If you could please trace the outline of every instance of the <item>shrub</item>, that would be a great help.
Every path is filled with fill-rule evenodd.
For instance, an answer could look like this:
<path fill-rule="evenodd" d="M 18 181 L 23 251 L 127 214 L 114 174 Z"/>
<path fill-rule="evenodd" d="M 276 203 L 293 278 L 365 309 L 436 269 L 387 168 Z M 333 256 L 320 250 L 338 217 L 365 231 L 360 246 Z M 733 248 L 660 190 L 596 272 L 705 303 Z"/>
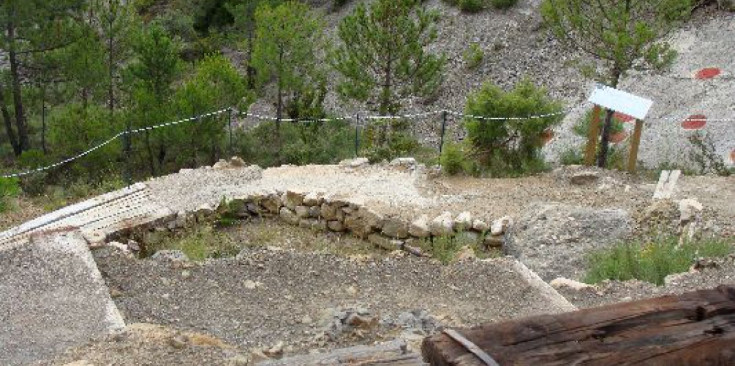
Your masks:
<path fill-rule="evenodd" d="M 33 196 L 37 196 L 44 193 L 48 177 L 48 171 L 40 171 L 29 175 L 24 176 L 19 180 L 19 184 L 22 190 L 27 194 Z M 48 165 L 50 160 L 41 150 L 31 149 L 22 153 L 18 159 L 18 163 L 22 168 L 22 170 L 29 170 Z"/>
<path fill-rule="evenodd" d="M 713 173 L 722 176 L 729 176 L 735 173 L 735 169 L 727 167 L 721 155 L 717 153 L 715 145 L 710 135 L 706 133 L 696 133 L 688 137 L 688 140 L 691 146 L 689 154 L 690 159 L 698 166 L 700 174 Z"/>
<path fill-rule="evenodd" d="M 677 236 L 670 236 L 643 242 L 637 241 L 622 243 L 611 248 L 593 253 L 588 258 L 589 269 L 586 274 L 585 283 L 598 283 L 606 279 L 622 281 L 637 279 L 660 285 L 664 284 L 664 279 L 667 275 L 687 271 L 695 259 L 702 257 L 722 257 L 732 252 L 733 248 L 732 244 L 725 241 L 712 239 L 699 241 L 687 241 L 680 244 Z"/>
<path fill-rule="evenodd" d="M 588 135 L 589 125 L 591 124 L 593 117 L 593 110 L 588 110 L 585 114 L 583 118 L 577 121 L 573 127 L 573 132 L 578 136 L 586 138 Z M 618 118 L 619 117 L 613 116 L 610 134 L 615 134 L 624 131 L 624 126 L 623 121 Z M 604 123 L 605 113 L 601 111 L 600 116 L 600 127 L 598 133 L 601 134 L 602 132 L 602 126 Z"/>
<path fill-rule="evenodd" d="M 217 231 L 211 226 L 202 226 L 194 229 L 193 231 L 184 233 L 175 237 L 170 237 L 163 239 L 159 244 L 147 244 L 144 251 L 151 256 L 157 251 L 166 249 L 173 250 L 181 250 L 191 261 L 202 261 L 208 258 L 214 258 L 229 257 L 238 254 L 240 247 L 229 237 L 225 234 Z"/>
<path fill-rule="evenodd" d="M 560 163 L 563 165 L 581 165 L 584 161 L 584 157 L 580 150 L 576 148 L 569 148 L 561 153 L 560 158 Z"/>
<path fill-rule="evenodd" d="M 417 139 L 410 135 L 409 131 L 410 122 L 406 120 L 383 120 L 369 125 L 362 131 L 360 145 L 363 155 L 367 157 L 372 163 L 386 160 L 390 161 L 394 158 L 411 155 L 420 149 L 420 145 Z"/>
<path fill-rule="evenodd" d="M 18 180 L 14 178 L 0 178 L 0 213 L 5 212 L 9 207 L 8 199 L 17 195 L 20 190 L 18 184 Z"/>
<path fill-rule="evenodd" d="M 465 145 L 460 143 L 456 144 L 450 144 L 445 145 L 443 149 L 441 158 L 440 160 L 443 171 L 449 175 L 456 175 L 460 173 L 464 173 L 472 175 L 478 175 L 479 172 L 475 162 L 468 158 L 468 154 Z"/>
<path fill-rule="evenodd" d="M 467 68 L 471 69 L 475 69 L 480 65 L 483 60 L 484 56 L 484 52 L 478 44 L 474 43 L 469 46 L 469 48 L 463 52 L 463 57 L 464 61 Z"/>
<path fill-rule="evenodd" d="M 513 6 L 517 3 L 518 0 L 491 0 L 491 2 L 492 6 L 496 9 L 507 9 Z"/>
<path fill-rule="evenodd" d="M 475 13 L 483 10 L 485 4 L 485 0 L 459 0 L 458 2 L 459 8 L 463 11 L 471 13 Z"/>
<path fill-rule="evenodd" d="M 316 122 L 283 123 L 281 129 L 282 149 L 281 153 L 282 163 L 301 165 L 310 164 L 330 164 L 354 156 L 354 128 L 344 121 L 338 121 Z M 265 167 L 273 166 L 278 164 L 277 153 L 277 145 L 274 140 L 275 132 L 275 122 L 265 122 L 250 130 L 243 133 L 239 133 L 236 138 L 240 156 L 248 162 Z"/>
<path fill-rule="evenodd" d="M 488 82 L 478 91 L 469 95 L 466 110 L 467 114 L 491 117 L 513 117 L 518 119 L 492 120 L 482 120 L 474 118 L 467 118 L 466 123 L 469 139 L 473 148 L 473 154 L 483 168 L 494 175 L 515 175 L 533 173 L 546 167 L 540 153 L 543 143 L 543 132 L 562 121 L 563 115 L 557 115 L 541 118 L 524 118 L 530 116 L 557 113 L 561 111 L 561 104 L 549 98 L 545 89 L 537 87 L 528 79 L 523 79 L 509 93 Z"/>

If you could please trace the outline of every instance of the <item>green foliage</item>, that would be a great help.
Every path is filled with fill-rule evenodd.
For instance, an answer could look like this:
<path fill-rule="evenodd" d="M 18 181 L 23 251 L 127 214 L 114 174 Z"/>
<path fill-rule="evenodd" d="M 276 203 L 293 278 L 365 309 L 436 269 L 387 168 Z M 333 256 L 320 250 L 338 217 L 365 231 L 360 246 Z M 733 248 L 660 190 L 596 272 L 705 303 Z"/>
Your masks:
<path fill-rule="evenodd" d="M 466 67 L 470 69 L 474 69 L 478 67 L 482 62 L 484 58 L 484 52 L 480 46 L 476 43 L 472 43 L 463 53 L 463 57 Z"/>
<path fill-rule="evenodd" d="M 252 66 L 257 72 L 258 85 L 263 86 L 269 82 L 274 81 L 277 87 L 276 103 L 278 116 L 282 115 L 284 106 L 283 98 L 292 93 L 296 94 L 302 92 L 309 83 L 315 81 L 318 85 L 321 77 L 316 55 L 317 49 L 321 46 L 322 22 L 312 13 L 307 5 L 297 2 L 289 1 L 275 7 L 265 5 L 258 8 L 255 14 L 256 24 L 256 40 L 253 47 Z"/>
<path fill-rule="evenodd" d="M 363 129 L 361 136 L 361 147 L 362 151 L 361 155 L 365 156 L 373 163 L 386 160 L 390 162 L 393 158 L 410 156 L 421 148 L 417 139 L 412 136 L 409 131 L 410 121 L 391 119 L 371 123 Z"/>
<path fill-rule="evenodd" d="M 560 163 L 563 165 L 581 165 L 584 161 L 584 157 L 581 151 L 581 148 L 568 148 L 561 153 L 560 158 Z"/>
<path fill-rule="evenodd" d="M 9 207 L 8 199 L 17 195 L 20 191 L 17 179 L 13 178 L 0 178 L 0 213 L 7 211 Z"/>
<path fill-rule="evenodd" d="M 437 35 L 435 21 L 438 16 L 436 12 L 425 11 L 418 0 L 377 0 L 371 4 L 369 10 L 362 1 L 352 13 L 344 18 L 338 28 L 338 36 L 341 42 L 332 55 L 333 66 L 343 77 L 338 86 L 338 92 L 344 97 L 367 103 L 374 108 L 382 115 L 396 115 L 401 109 L 401 99 L 410 96 L 427 97 L 435 94 L 441 85 L 445 62 L 445 58 L 424 51 L 428 46 L 433 43 Z"/>
<path fill-rule="evenodd" d="M 280 127 L 283 141 L 282 152 L 282 161 L 278 163 L 276 151 L 278 148 L 274 141 L 275 124 L 271 122 L 265 122 L 246 132 L 238 134 L 236 138 L 238 144 L 239 156 L 250 163 L 265 167 L 275 166 L 284 163 L 300 165 L 311 164 L 326 164 L 335 163 L 354 155 L 354 128 L 344 121 L 319 122 L 285 123 Z"/>
<path fill-rule="evenodd" d="M 475 254 L 481 257 L 489 257 L 494 255 L 491 253 L 487 253 L 481 248 L 480 241 L 471 239 L 463 235 L 458 235 L 454 236 L 443 236 L 433 237 L 420 242 L 420 245 L 423 250 L 434 258 L 438 260 L 443 264 L 449 264 L 453 262 L 461 248 L 466 246 L 473 250 Z"/>
<path fill-rule="evenodd" d="M 471 13 L 475 13 L 480 11 L 484 9 L 485 5 L 485 0 L 458 0 L 458 4 L 461 10 L 467 12 Z"/>
<path fill-rule="evenodd" d="M 536 87 L 529 79 L 523 79 L 509 93 L 490 83 L 484 84 L 482 88 L 469 96 L 466 108 L 467 114 L 491 117 L 515 117 L 520 119 L 494 120 L 482 120 L 470 118 L 465 121 L 468 132 L 468 136 L 473 148 L 473 155 L 485 169 L 493 175 L 512 175 L 532 173 L 545 169 L 545 165 L 539 153 L 543 145 L 543 132 L 560 123 L 563 117 L 562 115 L 530 119 L 524 117 L 561 112 L 561 104 L 549 98 L 545 89 Z"/>
<path fill-rule="evenodd" d="M 121 128 L 110 120 L 108 112 L 102 107 L 97 105 L 84 107 L 80 104 L 72 103 L 61 108 L 52 115 L 49 125 L 48 140 L 49 148 L 52 153 L 53 159 L 57 161 L 72 157 L 86 150 L 90 147 L 103 142 L 116 134 Z M 72 176 L 83 176 L 93 181 L 101 179 L 107 171 L 111 170 L 121 150 L 120 140 L 116 140 L 109 144 L 65 167 Z"/>
<path fill-rule="evenodd" d="M 588 134 L 589 127 L 592 122 L 593 116 L 593 110 L 588 110 L 585 114 L 583 118 L 577 121 L 571 130 L 578 136 L 586 138 Z M 611 135 L 614 134 L 619 133 L 624 131 L 624 122 L 620 119 L 618 117 L 614 116 L 612 121 L 610 133 Z M 601 112 L 600 128 L 598 133 L 601 134 L 602 132 L 602 119 L 603 117 Z"/>
<path fill-rule="evenodd" d="M 338 9 L 347 4 L 350 0 L 333 0 L 333 7 L 334 9 Z"/>
<path fill-rule="evenodd" d="M 608 64 L 608 74 L 605 78 L 611 86 L 616 87 L 621 76 L 633 67 L 639 68 L 646 67 L 660 69 L 670 65 L 675 54 L 666 42 L 659 42 L 660 38 L 688 17 L 692 8 L 691 0 L 630 1 L 607 0 L 592 2 L 581 0 L 545 0 L 540 7 L 543 17 L 553 34 L 561 41 Z"/>
<path fill-rule="evenodd" d="M 733 251 L 732 243 L 722 240 L 711 239 L 698 241 L 686 241 L 680 244 L 678 237 L 666 237 L 644 242 L 637 241 L 622 243 L 611 248 L 591 254 L 588 258 L 589 268 L 584 281 L 590 283 L 598 283 L 606 279 L 622 281 L 637 279 L 660 285 L 664 284 L 664 279 L 667 275 L 687 271 L 695 259 L 702 257 L 724 257 Z"/>
<path fill-rule="evenodd" d="M 146 244 L 145 252 L 151 255 L 160 250 L 181 250 L 191 261 L 203 261 L 209 258 L 215 258 L 230 257 L 239 253 L 240 247 L 229 237 L 210 226 L 200 226 L 191 231 L 175 237 L 166 238 L 160 243 Z"/>
<path fill-rule="evenodd" d="M 492 6 L 496 9 L 507 9 L 513 6 L 517 3 L 518 0 L 491 0 L 491 2 Z"/>
<path fill-rule="evenodd" d="M 689 153 L 690 159 L 698 166 L 700 174 L 713 173 L 720 176 L 729 176 L 735 174 L 735 169 L 727 167 L 721 155 L 717 153 L 714 142 L 708 133 L 700 133 L 698 132 L 689 136 L 688 140 L 691 146 Z"/>
<path fill-rule="evenodd" d="M 462 173 L 474 175 L 479 175 L 479 168 L 474 160 L 470 159 L 468 145 L 461 143 L 448 143 L 443 148 L 442 155 L 440 160 L 443 172 L 449 175 L 456 175 Z"/>

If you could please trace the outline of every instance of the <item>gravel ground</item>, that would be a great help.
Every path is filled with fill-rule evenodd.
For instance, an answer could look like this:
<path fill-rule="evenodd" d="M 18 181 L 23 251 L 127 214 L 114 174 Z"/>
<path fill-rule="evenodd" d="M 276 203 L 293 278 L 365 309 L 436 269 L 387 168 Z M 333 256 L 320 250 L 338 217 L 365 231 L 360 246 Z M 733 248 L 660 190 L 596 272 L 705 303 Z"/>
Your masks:
<path fill-rule="evenodd" d="M 396 317 L 399 313 L 419 309 L 427 311 L 444 325 L 473 325 L 477 323 L 569 309 L 566 301 L 530 283 L 527 273 L 517 270 L 514 260 L 506 258 L 444 266 L 429 260 L 410 257 L 356 260 L 329 255 L 278 250 L 246 249 L 235 259 L 210 260 L 202 264 L 131 259 L 105 250 L 95 252 L 98 264 L 115 296 L 115 300 L 127 323 L 143 322 L 161 324 L 187 330 L 206 332 L 244 349 L 270 347 L 280 341 L 286 342 L 286 353 L 302 351 L 319 345 L 326 310 L 327 322 L 331 319 L 330 309 L 347 308 L 363 308 L 380 317 Z M 345 346 L 338 339 L 333 345 Z"/>
<path fill-rule="evenodd" d="M 207 365 L 228 366 L 245 365 L 245 356 L 239 353 L 237 349 L 216 338 L 202 333 L 182 332 L 169 327 L 141 323 L 128 325 L 124 330 L 98 340 L 91 341 L 87 344 L 77 348 L 70 349 L 57 357 L 33 364 L 37 366 L 83 366 L 104 365 L 127 366 L 184 365 Z"/>
<path fill-rule="evenodd" d="M 578 291 L 567 288 L 557 289 L 558 292 L 579 308 L 585 308 L 636 300 L 657 297 L 672 294 L 678 294 L 703 289 L 710 289 L 722 285 L 735 285 L 735 257 L 732 256 L 726 259 L 714 260 L 716 268 L 705 268 L 701 270 L 684 273 L 669 275 L 664 286 L 658 286 L 644 281 L 607 281 L 599 285 Z"/>

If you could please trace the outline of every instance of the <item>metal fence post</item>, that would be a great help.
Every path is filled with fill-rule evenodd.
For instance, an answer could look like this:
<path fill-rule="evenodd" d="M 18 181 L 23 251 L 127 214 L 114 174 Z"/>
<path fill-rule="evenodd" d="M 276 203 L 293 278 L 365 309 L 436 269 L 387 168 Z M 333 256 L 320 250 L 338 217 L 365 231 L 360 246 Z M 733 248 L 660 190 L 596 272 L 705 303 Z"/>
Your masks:
<path fill-rule="evenodd" d="M 132 136 L 131 131 L 131 123 L 129 120 L 126 125 L 126 132 L 122 135 L 123 139 L 123 143 L 124 157 L 125 161 L 124 166 L 123 178 L 125 182 L 128 186 L 132 185 L 131 160 L 130 162 L 131 148 L 132 150 L 131 143 Z"/>
<path fill-rule="evenodd" d="M 229 106 L 228 111 L 228 120 L 229 140 L 229 154 L 231 158 L 233 155 L 233 142 L 232 121 L 232 114 L 233 108 Z"/>
<path fill-rule="evenodd" d="M 442 154 L 445 135 L 446 126 L 447 118 L 447 112 L 445 109 L 442 113 L 442 121 L 441 132 L 439 150 L 439 164 L 441 167 L 441 158 Z"/>
<path fill-rule="evenodd" d="M 355 134 L 355 157 L 359 157 L 359 143 L 360 145 L 359 136 L 360 116 L 358 112 L 356 115 Z"/>

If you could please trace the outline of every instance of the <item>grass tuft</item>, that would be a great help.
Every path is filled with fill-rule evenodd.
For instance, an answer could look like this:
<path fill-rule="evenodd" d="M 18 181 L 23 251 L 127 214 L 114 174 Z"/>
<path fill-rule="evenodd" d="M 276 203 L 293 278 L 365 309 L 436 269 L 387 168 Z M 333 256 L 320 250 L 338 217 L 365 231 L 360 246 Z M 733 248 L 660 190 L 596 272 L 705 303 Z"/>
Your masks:
<path fill-rule="evenodd" d="M 591 284 L 599 283 L 604 280 L 614 280 L 623 281 L 636 279 L 660 285 L 664 285 L 664 279 L 667 275 L 687 271 L 697 258 L 708 257 L 723 257 L 733 252 L 733 244 L 721 239 L 711 239 L 685 242 L 679 245 L 677 237 L 671 236 L 643 242 L 636 241 L 619 244 L 611 248 L 593 253 L 588 257 L 588 270 L 584 281 Z"/>

